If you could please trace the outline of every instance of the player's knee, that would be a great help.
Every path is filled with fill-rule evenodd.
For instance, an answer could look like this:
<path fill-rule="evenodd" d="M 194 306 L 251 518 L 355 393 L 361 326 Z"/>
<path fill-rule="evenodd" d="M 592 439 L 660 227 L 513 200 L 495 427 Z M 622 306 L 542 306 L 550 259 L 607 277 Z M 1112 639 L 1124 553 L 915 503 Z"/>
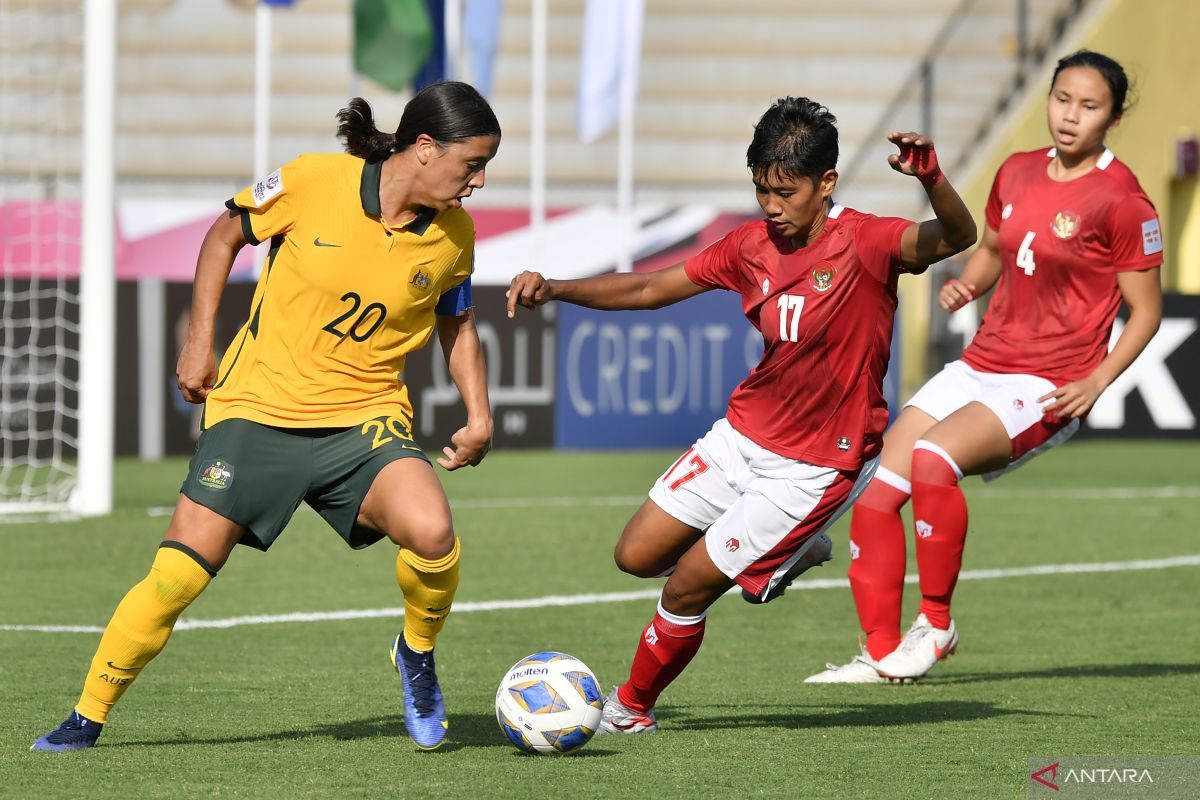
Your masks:
<path fill-rule="evenodd" d="M 682 616 L 696 616 L 704 613 L 712 601 L 707 590 L 701 587 L 688 585 L 687 581 L 672 579 L 665 584 L 660 598 L 661 607 L 670 613 Z"/>
<path fill-rule="evenodd" d="M 647 578 L 654 577 L 663 571 L 647 560 L 643 551 L 632 542 L 628 536 L 623 535 L 614 549 L 614 560 L 617 566 L 621 571 L 638 577 Z"/>
<path fill-rule="evenodd" d="M 433 560 L 444 558 L 453 550 L 455 538 L 452 520 L 449 514 L 435 511 L 423 511 L 409 510 L 401 523 L 389 526 L 388 537 L 395 543 L 409 550 L 422 559 Z"/>

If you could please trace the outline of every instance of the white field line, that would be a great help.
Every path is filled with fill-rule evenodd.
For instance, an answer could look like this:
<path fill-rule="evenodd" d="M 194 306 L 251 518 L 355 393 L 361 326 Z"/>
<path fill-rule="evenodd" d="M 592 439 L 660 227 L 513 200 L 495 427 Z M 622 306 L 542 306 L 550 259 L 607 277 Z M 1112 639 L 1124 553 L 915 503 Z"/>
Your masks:
<path fill-rule="evenodd" d="M 968 486 L 971 501 L 997 499 L 1117 500 L 1156 499 L 1200 499 L 1200 486 L 1190 485 L 1150 487 L 1106 487 L 1063 489 L 1015 489 L 1011 490 L 974 487 Z M 596 507 L 631 507 L 640 505 L 647 497 L 643 495 L 594 497 L 586 496 L 519 497 L 497 498 L 464 498 L 451 501 L 452 509 L 518 509 Z M 174 511 L 174 506 L 158 506 L 145 509 L 150 517 L 168 516 Z"/>
<path fill-rule="evenodd" d="M 1129 561 L 1047 565 L 999 569 L 962 571 L 958 580 L 987 580 L 1029 576 L 1155 570 L 1177 567 L 1200 566 L 1200 554 L 1164 558 Z M 180 620 L 175 627 L 175 631 L 218 628 L 230 628 L 251 625 L 403 617 L 404 607 L 318 612 L 297 612 L 275 615 L 256 615 L 207 620 L 201 619 Z M 559 595 L 522 599 L 455 603 L 453 609 L 455 614 L 507 610 L 601 604 L 658 599 L 662 589 L 654 588 L 645 590 L 599 594 Z M 0 631 L 16 632 L 67 633 L 102 633 L 103 626 L 10 625 L 0 623 Z M 789 591 L 848 588 L 848 579 L 816 579 L 799 581 Z M 905 583 L 914 584 L 918 582 L 918 575 L 906 575 Z M 735 586 L 729 594 L 739 592 Z"/>

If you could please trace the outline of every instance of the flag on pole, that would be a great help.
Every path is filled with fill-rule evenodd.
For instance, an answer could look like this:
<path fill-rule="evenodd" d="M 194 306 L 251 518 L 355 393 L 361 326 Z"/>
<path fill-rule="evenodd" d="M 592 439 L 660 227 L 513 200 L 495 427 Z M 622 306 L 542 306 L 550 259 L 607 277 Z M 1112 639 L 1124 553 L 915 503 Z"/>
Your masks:
<path fill-rule="evenodd" d="M 464 33 L 471 79 L 474 86 L 485 97 L 490 97 L 493 80 L 493 68 L 498 45 L 502 0 L 466 0 L 465 12 Z"/>
<path fill-rule="evenodd" d="M 621 66 L 623 60 L 632 65 L 632 74 L 628 76 L 636 90 L 641 47 L 642 21 L 644 14 L 644 0 L 587 0 L 584 23 L 576 120 L 578 138 L 585 143 L 595 141 L 618 121 Z"/>
<path fill-rule="evenodd" d="M 370 78 L 389 89 L 397 92 L 405 90 L 429 57 L 433 47 L 433 27 L 425 0 L 354 0 L 354 67 L 357 72 Z"/>
<path fill-rule="evenodd" d="M 431 31 L 431 40 L 428 55 L 413 79 L 413 91 L 419 91 L 431 84 L 445 79 L 448 73 L 447 66 L 448 55 L 445 37 L 445 0 L 424 0 Z"/>

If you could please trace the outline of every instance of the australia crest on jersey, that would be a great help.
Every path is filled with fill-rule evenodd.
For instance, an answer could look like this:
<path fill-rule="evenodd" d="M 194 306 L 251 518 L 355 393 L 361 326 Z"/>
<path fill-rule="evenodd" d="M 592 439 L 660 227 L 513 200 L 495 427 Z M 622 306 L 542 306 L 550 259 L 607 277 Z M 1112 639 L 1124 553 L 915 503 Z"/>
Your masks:
<path fill-rule="evenodd" d="M 429 269 L 423 266 L 418 266 L 413 272 L 408 283 L 421 293 L 427 293 L 432 285 L 433 281 Z"/>
<path fill-rule="evenodd" d="M 1059 239 L 1071 239 L 1078 231 L 1081 220 L 1080 215 L 1074 211 L 1064 210 L 1057 213 L 1054 218 L 1051 226 L 1054 233 Z"/>
<path fill-rule="evenodd" d="M 819 293 L 823 293 L 832 288 L 836 277 L 836 271 L 833 265 L 826 261 L 820 261 L 814 268 L 809 278 L 809 283 L 812 288 Z"/>
<path fill-rule="evenodd" d="M 233 480 L 234 465 L 219 459 L 212 461 L 208 461 L 202 464 L 198 473 L 197 482 L 209 489 L 220 491 L 228 489 Z"/>

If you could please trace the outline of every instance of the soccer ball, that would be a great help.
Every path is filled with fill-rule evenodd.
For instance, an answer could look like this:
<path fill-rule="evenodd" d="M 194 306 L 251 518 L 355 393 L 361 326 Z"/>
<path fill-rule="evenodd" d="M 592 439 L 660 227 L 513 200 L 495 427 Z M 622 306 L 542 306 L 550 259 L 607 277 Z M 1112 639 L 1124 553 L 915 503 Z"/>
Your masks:
<path fill-rule="evenodd" d="M 533 654 L 517 662 L 505 674 L 497 691 L 495 705 L 497 721 L 508 740 L 519 749 L 528 753 L 568 753 L 578 749 L 588 742 L 595 733 L 600 723 L 604 698 L 594 673 L 581 661 L 564 653 L 548 651 Z"/>

